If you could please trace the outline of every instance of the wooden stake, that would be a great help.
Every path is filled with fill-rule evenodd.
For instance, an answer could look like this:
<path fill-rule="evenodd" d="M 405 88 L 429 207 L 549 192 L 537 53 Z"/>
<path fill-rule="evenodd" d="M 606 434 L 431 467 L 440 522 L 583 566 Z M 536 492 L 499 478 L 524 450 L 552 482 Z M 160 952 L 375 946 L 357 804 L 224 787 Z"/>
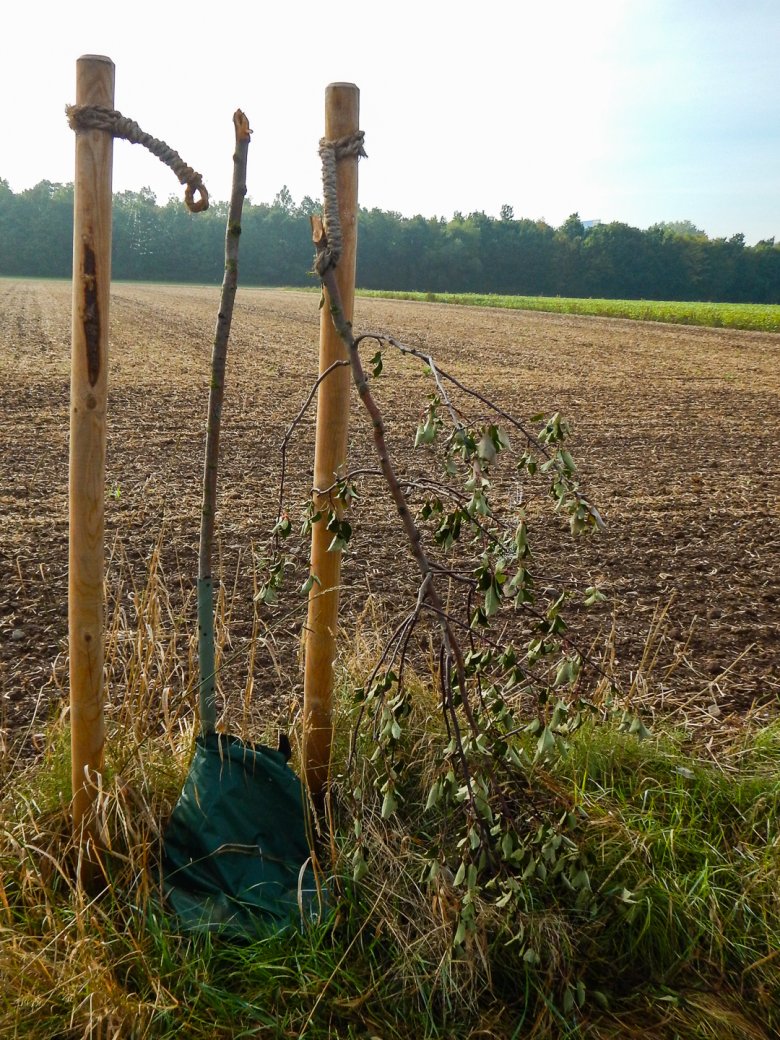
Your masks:
<path fill-rule="evenodd" d="M 69 506 L 69 611 L 70 691 L 73 831 L 82 850 L 82 864 L 94 861 L 96 779 L 103 769 L 104 731 L 103 700 L 104 631 L 103 608 L 104 557 L 104 491 L 111 236 L 113 136 L 105 130 L 77 131 L 75 172 Z M 114 63 L 107 57 L 87 54 L 77 60 L 76 104 L 114 107 Z"/>
<path fill-rule="evenodd" d="M 341 551 L 327 552 L 332 537 L 323 518 L 312 529 L 311 571 L 320 581 L 310 591 L 305 649 L 303 755 L 305 778 L 312 797 L 318 801 L 322 798 L 328 776 L 332 735 L 332 704 L 341 565 Z M 314 468 L 314 488 L 328 488 L 346 463 L 350 388 L 350 369 L 346 366 L 336 368 L 319 386 Z M 339 209 L 343 240 L 341 256 L 335 273 L 345 316 L 350 322 L 353 315 L 356 259 L 358 164 L 357 157 L 339 161 L 337 172 Z M 355 133 L 359 127 L 359 90 L 353 83 L 332 83 L 325 90 L 325 138 L 335 140 Z M 323 372 L 337 360 L 348 360 L 347 350 L 332 323 L 327 295 L 321 313 L 319 371 Z M 327 499 L 320 499 L 317 508 L 328 507 Z"/>

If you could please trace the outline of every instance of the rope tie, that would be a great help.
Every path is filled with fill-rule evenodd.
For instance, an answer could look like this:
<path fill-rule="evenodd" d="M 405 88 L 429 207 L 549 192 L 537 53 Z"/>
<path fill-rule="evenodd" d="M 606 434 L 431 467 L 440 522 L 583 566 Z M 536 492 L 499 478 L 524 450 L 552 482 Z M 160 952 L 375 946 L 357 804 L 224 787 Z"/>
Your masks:
<path fill-rule="evenodd" d="M 143 131 L 135 121 L 124 116 L 118 111 L 101 106 L 66 106 L 66 113 L 70 127 L 77 133 L 81 131 L 102 130 L 111 133 L 114 137 L 126 140 L 133 144 L 140 144 L 173 170 L 182 185 L 186 185 L 185 202 L 189 210 L 194 213 L 206 210 L 209 204 L 209 198 L 201 175 L 183 161 L 180 155 L 165 142 L 154 137 Z M 194 197 L 196 192 L 201 196 L 196 202 Z"/>
<path fill-rule="evenodd" d="M 339 213 L 336 177 L 337 163 L 343 159 L 368 157 L 363 147 L 365 135 L 363 131 L 358 131 L 351 135 L 332 141 L 322 138 L 319 143 L 319 153 L 322 163 L 323 201 L 323 222 L 328 245 L 318 254 L 315 263 L 316 272 L 321 276 L 330 268 L 336 266 L 340 258 L 343 244 Z"/>

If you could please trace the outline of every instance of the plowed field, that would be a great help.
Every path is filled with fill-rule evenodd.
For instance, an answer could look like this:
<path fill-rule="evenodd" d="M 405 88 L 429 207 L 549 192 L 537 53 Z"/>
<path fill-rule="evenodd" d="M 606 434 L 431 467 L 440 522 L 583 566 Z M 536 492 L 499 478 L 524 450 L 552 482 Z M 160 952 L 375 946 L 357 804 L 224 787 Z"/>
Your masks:
<path fill-rule="evenodd" d="M 603 319 L 359 299 L 354 323 L 359 331 L 380 330 L 428 351 L 462 381 L 470 382 L 520 417 L 560 410 L 573 424 L 572 453 L 608 528 L 599 538 L 574 549 L 556 521 L 537 525 L 538 567 L 552 584 L 583 587 L 598 581 L 614 602 L 585 620 L 587 641 L 605 642 L 614 622 L 615 668 L 628 686 L 640 671 L 659 708 L 684 703 L 713 728 L 757 702 L 771 710 L 780 695 L 780 336 Z M 115 284 L 112 292 L 106 528 L 108 613 L 115 655 L 135 635 L 150 559 L 156 550 L 161 569 L 161 631 L 178 631 L 180 665 L 165 696 L 188 700 L 194 665 L 193 647 L 180 633 L 196 631 L 194 594 L 208 374 L 218 289 Z M 8 732 L 34 732 L 66 696 L 67 494 L 70 307 L 69 283 L 0 281 L 0 726 Z M 226 639 L 222 690 L 244 695 L 251 671 L 253 707 L 267 716 L 286 709 L 301 693 L 297 650 L 305 604 L 292 592 L 281 609 L 256 615 L 253 598 L 258 556 L 275 515 L 280 442 L 317 372 L 318 296 L 302 293 L 239 289 L 229 356 L 219 491 L 220 575 L 226 587 L 220 622 Z M 344 571 L 345 645 L 368 601 L 383 624 L 393 621 L 416 585 L 389 501 L 381 488 L 375 501 L 360 506 Z M 398 450 L 411 458 L 414 429 L 430 386 L 417 367 L 389 359 L 377 390 Z M 313 422 L 307 418 L 291 449 L 291 495 L 303 496 L 310 481 Z M 354 406 L 352 461 L 373 466 L 364 417 Z M 123 697 L 118 671 L 109 683 L 113 701 Z"/>

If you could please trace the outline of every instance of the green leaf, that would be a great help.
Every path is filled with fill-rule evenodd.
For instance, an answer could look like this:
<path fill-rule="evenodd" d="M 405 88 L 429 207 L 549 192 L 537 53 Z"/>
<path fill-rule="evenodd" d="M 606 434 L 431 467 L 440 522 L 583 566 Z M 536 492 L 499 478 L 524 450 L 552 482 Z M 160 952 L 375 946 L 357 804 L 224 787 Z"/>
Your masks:
<path fill-rule="evenodd" d="M 558 668 L 554 682 L 554 686 L 558 687 L 564 685 L 568 685 L 571 681 L 572 676 L 571 669 L 571 660 L 565 659 Z"/>
<path fill-rule="evenodd" d="M 526 470 L 529 475 L 533 476 L 538 468 L 538 461 L 528 452 L 524 452 L 520 457 L 516 464 L 516 467 L 518 471 Z"/>
<path fill-rule="evenodd" d="M 589 891 L 591 890 L 591 885 L 589 876 L 587 870 L 581 868 L 574 876 L 571 880 L 572 884 L 575 889 L 583 889 Z"/>
<path fill-rule="evenodd" d="M 521 521 L 516 528 L 514 536 L 514 542 L 517 552 L 518 558 L 522 559 L 528 557 L 530 554 L 527 537 L 527 529 L 525 521 Z"/>
<path fill-rule="evenodd" d="M 435 440 L 436 428 L 430 421 L 418 425 L 414 442 L 414 447 L 431 443 Z"/>
<path fill-rule="evenodd" d="M 501 426 L 495 428 L 495 435 L 501 450 L 509 450 L 511 447 L 509 436 Z"/>
<path fill-rule="evenodd" d="M 600 591 L 597 587 L 590 587 L 586 588 L 583 602 L 585 606 L 591 606 L 597 603 L 603 602 L 607 600 L 607 596 Z"/>
<path fill-rule="evenodd" d="M 360 882 L 368 873 L 368 865 L 364 857 L 361 849 L 357 849 L 353 860 L 353 878 L 354 882 Z"/>
<path fill-rule="evenodd" d="M 479 458 L 484 462 L 488 464 L 493 462 L 497 453 L 493 440 L 488 433 L 484 433 L 477 445 L 477 453 Z"/>
<path fill-rule="evenodd" d="M 549 754 L 555 749 L 556 743 L 555 736 L 550 727 L 545 726 L 537 743 L 537 757 L 540 758 Z"/>
<path fill-rule="evenodd" d="M 397 811 L 398 804 L 391 789 L 385 793 L 381 810 L 381 815 L 383 819 L 388 819 Z"/>
<path fill-rule="evenodd" d="M 561 663 L 558 669 L 554 682 L 554 686 L 559 686 L 568 685 L 574 682 L 579 674 L 580 666 L 580 659 L 576 655 L 575 657 L 565 658 Z M 552 629 L 555 631 L 555 624 Z"/>
<path fill-rule="evenodd" d="M 313 526 L 315 524 L 322 518 L 322 512 L 318 510 L 316 512 L 311 506 L 309 511 L 304 515 L 301 526 L 301 536 L 304 537 L 310 533 Z"/>
<path fill-rule="evenodd" d="M 335 535 L 328 548 L 329 552 L 339 551 L 346 547 L 351 537 L 352 529 L 348 521 L 338 518 L 334 513 L 326 526 L 328 531 L 335 531 Z"/>
<path fill-rule="evenodd" d="M 639 717 L 635 717 L 631 723 L 629 729 L 629 733 L 636 736 L 640 740 L 647 739 L 651 735 L 649 730 L 644 725 L 642 721 Z"/>
<path fill-rule="evenodd" d="M 308 594 L 316 583 L 321 589 L 321 582 L 317 575 L 311 573 L 305 582 L 301 586 L 300 590 L 302 594 Z"/>
<path fill-rule="evenodd" d="M 494 583 L 492 582 L 485 595 L 484 610 L 487 617 L 491 617 L 499 610 L 501 599 L 500 595 Z"/>
<path fill-rule="evenodd" d="M 481 490 L 476 490 L 466 508 L 470 514 L 476 513 L 477 515 L 487 516 L 491 515 L 491 511 L 487 501 Z"/>
<path fill-rule="evenodd" d="M 432 786 L 429 792 L 425 807 L 425 811 L 429 811 L 440 801 L 442 793 L 442 785 L 440 780 L 436 780 Z"/>

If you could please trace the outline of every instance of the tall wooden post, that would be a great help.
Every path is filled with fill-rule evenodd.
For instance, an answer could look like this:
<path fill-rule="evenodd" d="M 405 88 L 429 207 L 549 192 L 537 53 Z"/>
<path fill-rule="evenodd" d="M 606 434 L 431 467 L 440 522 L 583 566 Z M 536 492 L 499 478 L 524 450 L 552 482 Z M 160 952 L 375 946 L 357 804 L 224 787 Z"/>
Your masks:
<path fill-rule="evenodd" d="M 104 130 L 76 131 L 74 222 L 69 497 L 69 631 L 73 825 L 77 840 L 83 844 L 95 836 L 93 807 L 96 791 L 95 778 L 103 769 L 104 733 L 103 698 L 104 636 L 104 491 L 110 275 L 113 136 Z M 87 54 L 77 60 L 76 105 L 114 107 L 114 63 L 107 57 Z M 89 849 L 85 859 L 93 859 Z"/>
<path fill-rule="evenodd" d="M 311 571 L 320 581 L 310 591 L 305 649 L 303 753 L 305 780 L 314 799 L 321 799 L 328 778 L 332 733 L 332 706 L 341 565 L 341 551 L 327 552 L 333 536 L 326 530 L 324 519 L 314 525 L 312 533 Z M 330 487 L 346 460 L 350 390 L 350 369 L 345 366 L 336 368 L 319 386 L 314 468 L 314 488 Z M 343 241 L 341 255 L 335 274 L 346 318 L 352 320 L 354 302 L 357 226 L 358 159 L 354 157 L 339 161 L 337 171 L 339 210 Z M 325 90 L 325 138 L 331 141 L 354 134 L 359 129 L 359 90 L 353 83 L 332 83 Z M 319 370 L 323 372 L 338 359 L 346 359 L 346 348 L 333 326 L 327 298 L 321 312 Z M 322 499 L 317 505 L 327 507 L 327 501 Z"/>

